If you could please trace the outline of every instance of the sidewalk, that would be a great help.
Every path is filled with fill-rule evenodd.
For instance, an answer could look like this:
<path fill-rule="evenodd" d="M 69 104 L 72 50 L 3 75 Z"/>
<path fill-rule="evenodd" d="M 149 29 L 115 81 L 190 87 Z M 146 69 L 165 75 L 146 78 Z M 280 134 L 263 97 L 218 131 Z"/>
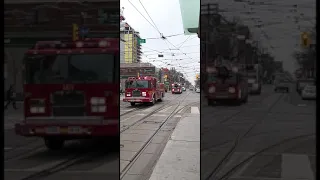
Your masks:
<path fill-rule="evenodd" d="M 187 116 L 180 120 L 165 148 L 156 165 L 149 180 L 199 180 L 200 178 L 200 116 L 199 111 L 192 111 L 190 115 Z"/>

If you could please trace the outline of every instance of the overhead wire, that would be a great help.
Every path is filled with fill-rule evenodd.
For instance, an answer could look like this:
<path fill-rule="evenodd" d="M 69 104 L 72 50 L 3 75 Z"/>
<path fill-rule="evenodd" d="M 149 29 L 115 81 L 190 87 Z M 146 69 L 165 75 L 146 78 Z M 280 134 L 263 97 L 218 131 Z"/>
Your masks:
<path fill-rule="evenodd" d="M 154 24 L 154 25 L 142 14 L 130 0 L 127 1 L 135 8 L 135 9 L 154 29 L 160 34 L 162 38 L 165 42 L 167 41 L 177 49 L 185 55 L 187 56 L 186 53 L 182 52 L 180 48 L 178 48 L 174 45 L 166 38 L 168 36 L 163 36 L 163 35 L 160 31 L 158 27 L 156 25 L 151 17 L 144 6 L 143 5 L 141 1 L 139 0 L 140 3 L 143 7 L 150 19 Z M 170 51 L 171 51 L 170 46 L 166 43 L 167 44 Z M 194 59 L 189 56 L 188 57 L 191 59 Z M 156 49 L 155 51 L 157 51 Z"/>

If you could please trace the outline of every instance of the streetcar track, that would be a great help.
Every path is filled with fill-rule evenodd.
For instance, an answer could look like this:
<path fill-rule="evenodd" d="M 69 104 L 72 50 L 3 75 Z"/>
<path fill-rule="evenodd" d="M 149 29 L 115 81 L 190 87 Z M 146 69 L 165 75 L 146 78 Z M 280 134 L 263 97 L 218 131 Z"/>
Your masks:
<path fill-rule="evenodd" d="M 131 113 L 137 111 L 135 110 L 143 109 L 147 109 L 153 106 L 148 106 L 140 105 L 142 106 L 133 109 L 122 114 L 119 115 L 122 116 L 123 116 Z M 180 96 L 176 97 L 171 100 L 168 101 L 170 101 L 175 100 Z M 167 103 L 165 104 L 167 104 L 171 103 L 169 102 Z M 121 108 L 120 111 L 121 113 Z"/>
<path fill-rule="evenodd" d="M 168 107 L 166 106 L 172 103 L 171 101 L 162 105 L 157 109 L 152 111 L 138 120 L 131 124 L 127 126 L 124 126 L 122 130 L 120 130 L 120 134 L 124 132 L 137 124 L 142 121 L 153 115 L 153 114 L 158 112 Z M 184 100 L 188 97 L 190 93 L 189 93 L 182 99 Z M 179 98 L 180 96 L 177 97 L 172 100 L 175 100 Z"/>
<path fill-rule="evenodd" d="M 89 160 L 96 155 L 96 152 L 90 152 L 88 153 L 78 153 L 70 158 L 68 158 L 64 161 L 50 167 L 46 169 L 39 172 L 34 173 L 28 176 L 21 179 L 22 180 L 38 180 L 56 173 L 66 169 L 80 162 L 82 162 L 86 160 Z"/>
<path fill-rule="evenodd" d="M 254 122 L 243 134 L 240 132 L 235 140 L 233 145 L 229 150 L 225 156 L 221 159 L 218 164 L 209 175 L 207 178 L 204 179 L 208 180 L 217 173 L 218 173 L 221 168 L 223 168 L 226 163 L 231 156 L 233 155 L 241 140 L 247 136 L 260 122 L 264 120 L 262 117 L 260 120 Z M 284 94 L 281 94 L 276 100 L 276 101 L 272 103 L 272 105 L 268 108 L 267 112 L 270 112 L 284 96 Z"/>
<path fill-rule="evenodd" d="M 229 177 L 236 170 L 252 159 L 261 154 L 269 150 L 282 145 L 291 141 L 296 140 L 313 136 L 315 136 L 315 134 L 313 133 L 308 133 L 310 134 L 299 135 L 301 136 L 296 136 L 288 138 L 287 138 L 274 144 L 268 146 L 251 155 L 233 167 L 218 179 L 219 180 L 223 180 Z M 289 149 L 292 147 L 288 148 Z"/>
<path fill-rule="evenodd" d="M 166 118 L 160 125 L 158 129 L 153 133 L 147 141 L 147 142 L 143 144 L 143 145 L 133 157 L 130 162 L 130 163 L 125 166 L 120 174 L 120 179 L 124 179 L 123 178 L 129 170 L 138 159 L 154 138 L 168 122 L 169 120 L 182 110 L 189 107 L 197 102 L 190 103 L 180 108 L 179 107 L 183 101 L 187 98 L 190 93 L 188 93 L 184 98 L 177 103 L 175 108 Z M 170 137 L 170 135 L 168 135 L 168 140 Z M 179 117 L 180 120 L 183 117 Z M 169 133 L 171 134 L 173 131 L 173 130 Z M 143 120 L 147 118 L 142 118 Z"/>
<path fill-rule="evenodd" d="M 227 122 L 231 120 L 235 117 L 242 113 L 244 113 L 243 110 L 244 109 L 248 107 L 243 107 L 243 109 L 241 109 L 227 117 L 220 121 L 216 123 L 215 123 L 209 127 L 206 128 L 206 130 L 201 132 L 202 134 L 207 132 L 211 131 L 211 127 L 212 127 L 218 124 L 222 124 Z M 269 98 L 272 94 L 269 95 L 269 96 L 259 99 L 257 103 L 260 103 L 265 100 Z M 285 94 L 281 94 L 280 97 L 284 95 Z M 268 109 L 267 111 L 269 111 Z"/>

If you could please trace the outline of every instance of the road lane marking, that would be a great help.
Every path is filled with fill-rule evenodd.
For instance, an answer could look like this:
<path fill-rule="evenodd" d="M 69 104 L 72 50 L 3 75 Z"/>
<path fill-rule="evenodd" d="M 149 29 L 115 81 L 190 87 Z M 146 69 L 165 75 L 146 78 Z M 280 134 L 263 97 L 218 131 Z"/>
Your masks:
<path fill-rule="evenodd" d="M 303 179 L 314 180 L 314 176 L 311 168 L 311 164 L 309 159 L 307 155 L 295 154 L 282 154 L 282 165 L 281 163 L 282 168 L 281 177 L 282 180 L 286 180 Z"/>
<path fill-rule="evenodd" d="M 197 107 L 191 107 L 191 114 L 200 114 L 199 108 Z"/>

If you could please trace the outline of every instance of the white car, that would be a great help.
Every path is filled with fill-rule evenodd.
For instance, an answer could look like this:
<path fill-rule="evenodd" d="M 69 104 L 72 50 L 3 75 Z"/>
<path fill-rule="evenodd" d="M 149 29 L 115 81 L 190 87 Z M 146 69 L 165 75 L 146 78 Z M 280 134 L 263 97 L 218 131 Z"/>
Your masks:
<path fill-rule="evenodd" d="M 301 96 L 303 100 L 308 99 L 316 99 L 316 86 L 312 85 L 306 85 L 302 91 Z"/>
<path fill-rule="evenodd" d="M 196 88 L 196 93 L 200 93 L 200 88 Z"/>
<path fill-rule="evenodd" d="M 182 87 L 182 91 L 186 91 L 186 88 L 184 87 Z"/>

